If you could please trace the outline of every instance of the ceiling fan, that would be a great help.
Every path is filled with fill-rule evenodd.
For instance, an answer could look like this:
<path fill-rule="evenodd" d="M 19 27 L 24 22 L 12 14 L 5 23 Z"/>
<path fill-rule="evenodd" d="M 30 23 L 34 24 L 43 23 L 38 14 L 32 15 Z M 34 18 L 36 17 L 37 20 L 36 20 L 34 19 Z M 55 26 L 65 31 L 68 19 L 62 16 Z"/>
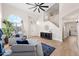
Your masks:
<path fill-rule="evenodd" d="M 44 7 L 45 8 L 48 8 L 50 6 L 44 6 L 44 3 L 35 3 L 33 4 L 29 3 L 25 3 L 32 6 L 32 7 L 28 9 L 35 9 L 33 11 L 34 13 L 37 9 L 40 14 L 40 10 L 45 11 Z"/>

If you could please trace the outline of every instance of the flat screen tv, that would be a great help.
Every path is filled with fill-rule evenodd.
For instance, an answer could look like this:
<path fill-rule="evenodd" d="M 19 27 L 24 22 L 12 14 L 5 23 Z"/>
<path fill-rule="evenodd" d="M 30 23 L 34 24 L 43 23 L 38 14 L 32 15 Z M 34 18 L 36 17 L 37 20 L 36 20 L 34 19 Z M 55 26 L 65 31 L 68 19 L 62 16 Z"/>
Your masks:
<path fill-rule="evenodd" d="M 52 40 L 52 33 L 42 32 L 40 32 L 40 36 L 41 38 L 45 38 L 51 40 Z"/>

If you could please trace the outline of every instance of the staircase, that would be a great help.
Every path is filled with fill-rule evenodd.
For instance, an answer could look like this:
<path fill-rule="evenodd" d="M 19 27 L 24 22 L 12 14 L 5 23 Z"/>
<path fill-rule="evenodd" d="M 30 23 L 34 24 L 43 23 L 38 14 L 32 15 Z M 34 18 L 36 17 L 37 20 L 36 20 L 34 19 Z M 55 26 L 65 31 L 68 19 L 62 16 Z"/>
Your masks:
<path fill-rule="evenodd" d="M 54 5 L 50 7 L 47 11 L 48 17 L 49 17 L 48 20 L 49 21 L 56 25 L 58 28 L 59 26 L 59 4 L 55 3 Z"/>
<path fill-rule="evenodd" d="M 54 24 L 58 27 L 59 27 L 59 15 L 57 14 L 58 15 L 51 16 L 49 19 L 50 22 Z"/>
<path fill-rule="evenodd" d="M 47 21 L 42 24 L 46 25 L 43 27 L 48 26 L 49 28 L 50 29 L 44 31 L 52 32 L 53 36 L 54 41 L 55 40 L 57 40 L 61 39 L 60 32 L 60 28 L 58 27 L 53 23 L 49 21 Z"/>

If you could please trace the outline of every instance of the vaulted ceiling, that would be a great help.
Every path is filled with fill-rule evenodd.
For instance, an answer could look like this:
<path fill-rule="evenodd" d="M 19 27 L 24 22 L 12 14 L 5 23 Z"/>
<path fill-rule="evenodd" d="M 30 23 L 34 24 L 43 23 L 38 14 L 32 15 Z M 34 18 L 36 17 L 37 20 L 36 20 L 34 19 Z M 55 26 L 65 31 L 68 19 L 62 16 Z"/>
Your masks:
<path fill-rule="evenodd" d="M 42 13 L 44 12 L 40 10 L 40 14 L 38 11 L 33 12 L 34 9 L 28 9 L 33 6 L 29 5 L 28 5 L 24 3 L 6 3 L 9 5 L 13 6 L 22 10 L 25 11 L 29 12 L 29 14 L 31 14 L 36 15 L 34 14 L 39 15 Z M 54 5 L 54 3 L 45 3 L 44 5 L 50 6 L 49 7 L 49 8 L 45 8 L 46 12 L 52 5 Z M 32 4 L 34 4 L 33 2 Z"/>

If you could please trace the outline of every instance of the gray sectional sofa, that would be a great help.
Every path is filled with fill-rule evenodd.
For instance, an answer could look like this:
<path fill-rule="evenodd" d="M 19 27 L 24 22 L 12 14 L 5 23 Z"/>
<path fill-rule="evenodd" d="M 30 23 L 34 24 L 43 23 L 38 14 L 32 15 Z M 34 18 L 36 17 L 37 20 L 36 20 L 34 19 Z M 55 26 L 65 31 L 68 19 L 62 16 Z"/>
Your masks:
<path fill-rule="evenodd" d="M 29 43 L 30 44 L 18 44 L 16 43 L 16 39 L 14 38 L 10 38 L 9 41 L 9 43 L 11 46 L 12 53 L 10 54 L 13 56 L 43 56 L 43 53 L 41 43 L 33 40 L 31 39 L 27 39 Z"/>

